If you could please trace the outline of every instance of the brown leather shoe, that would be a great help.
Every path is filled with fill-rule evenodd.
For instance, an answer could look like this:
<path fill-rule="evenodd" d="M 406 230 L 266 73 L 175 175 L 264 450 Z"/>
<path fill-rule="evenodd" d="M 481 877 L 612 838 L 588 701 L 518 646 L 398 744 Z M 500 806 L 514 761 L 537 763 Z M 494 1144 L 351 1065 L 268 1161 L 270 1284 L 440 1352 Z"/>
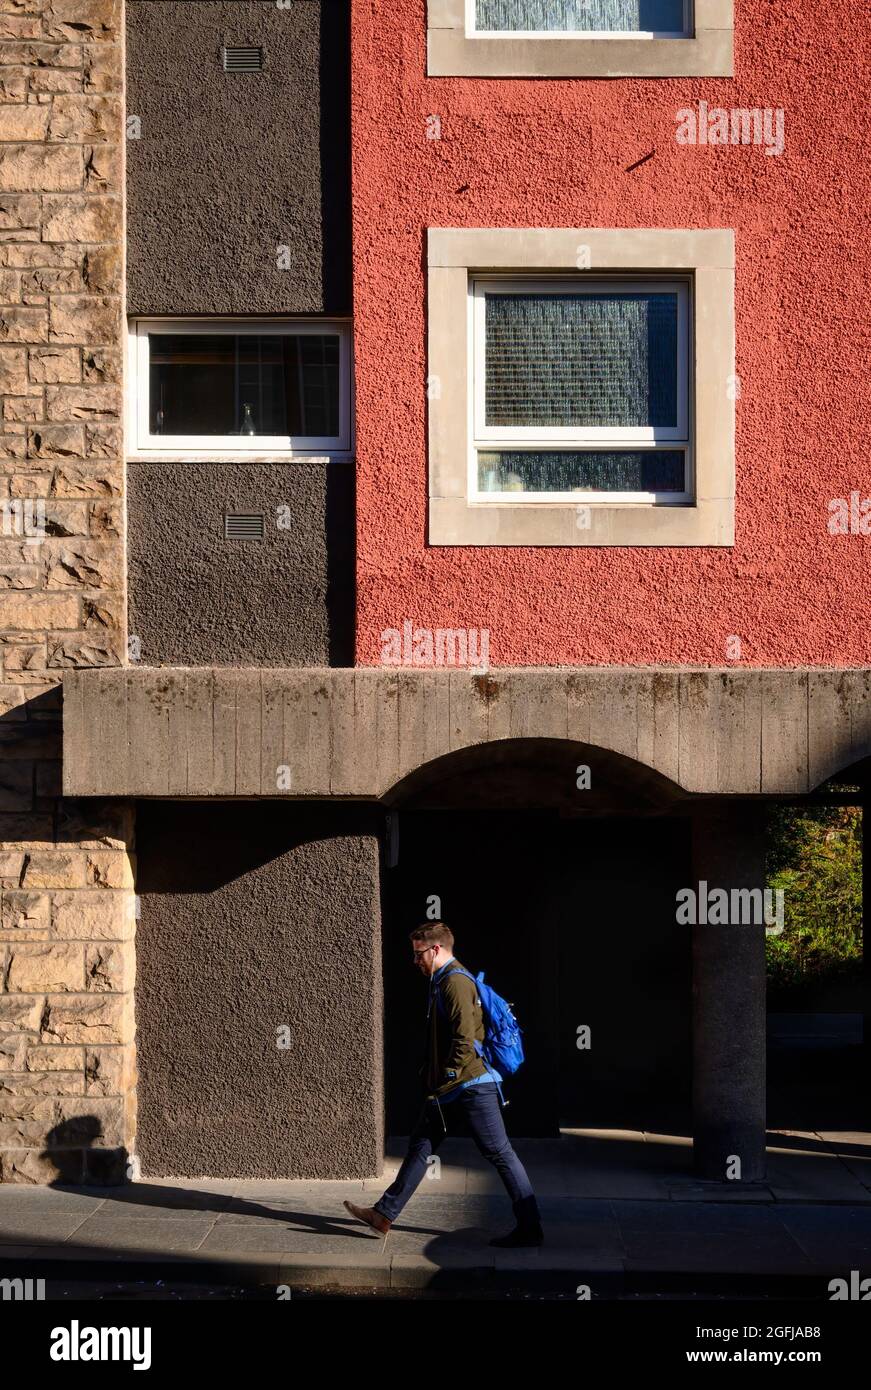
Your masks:
<path fill-rule="evenodd" d="M 344 1200 L 343 1205 L 356 1219 L 369 1226 L 378 1234 L 386 1236 L 389 1232 L 392 1225 L 391 1221 L 372 1208 L 365 1208 L 357 1206 L 348 1200 Z"/>

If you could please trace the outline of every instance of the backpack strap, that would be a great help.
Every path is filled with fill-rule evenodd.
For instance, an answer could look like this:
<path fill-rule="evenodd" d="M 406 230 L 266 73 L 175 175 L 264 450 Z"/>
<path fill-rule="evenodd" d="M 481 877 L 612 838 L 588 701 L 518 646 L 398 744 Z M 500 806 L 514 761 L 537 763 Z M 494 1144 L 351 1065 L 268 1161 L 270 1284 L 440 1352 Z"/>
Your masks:
<path fill-rule="evenodd" d="M 460 967 L 446 972 L 446 976 L 444 978 L 455 973 L 463 975 L 477 985 L 477 981 L 471 973 Z"/>
<path fill-rule="evenodd" d="M 445 1011 L 444 1003 L 441 995 L 440 988 L 441 980 L 437 983 L 433 981 L 433 992 L 435 993 L 438 1004 L 443 1014 Z M 450 975 L 457 973 L 463 975 L 471 980 L 477 986 L 477 980 L 465 969 L 458 967 L 456 969 L 447 971 L 443 979 Z"/>
<path fill-rule="evenodd" d="M 474 1045 L 476 1052 L 483 1062 L 488 1072 L 492 1075 L 492 1069 L 484 1054 L 483 1044 L 476 1039 Z M 460 966 L 453 970 L 447 971 L 443 979 L 450 975 L 457 973 L 465 976 L 470 979 L 477 987 L 480 981 Z M 433 983 L 433 988 L 441 1013 L 446 1013 L 439 986 L 441 982 Z M 504 1109 L 507 1104 L 503 1096 L 500 1081 L 495 1081 L 501 1104 Z"/>

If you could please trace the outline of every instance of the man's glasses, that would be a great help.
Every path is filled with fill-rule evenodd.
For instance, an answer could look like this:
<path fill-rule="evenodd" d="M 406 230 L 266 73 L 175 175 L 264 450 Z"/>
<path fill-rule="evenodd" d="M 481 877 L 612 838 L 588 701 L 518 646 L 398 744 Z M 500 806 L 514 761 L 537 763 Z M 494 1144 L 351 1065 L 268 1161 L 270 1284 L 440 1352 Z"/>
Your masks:
<path fill-rule="evenodd" d="M 421 950 L 412 950 L 415 963 L 418 959 L 418 958 L 437 948 L 434 944 Z"/>

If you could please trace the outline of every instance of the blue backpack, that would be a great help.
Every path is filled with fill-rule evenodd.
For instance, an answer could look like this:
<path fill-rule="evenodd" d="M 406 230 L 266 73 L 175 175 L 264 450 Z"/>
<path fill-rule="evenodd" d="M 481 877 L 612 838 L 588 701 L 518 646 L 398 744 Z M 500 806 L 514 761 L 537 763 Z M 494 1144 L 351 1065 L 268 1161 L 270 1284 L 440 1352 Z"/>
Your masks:
<path fill-rule="evenodd" d="M 525 1059 L 520 1028 L 508 1002 L 490 986 L 484 983 L 484 970 L 474 977 L 466 970 L 458 968 L 446 974 L 459 973 L 466 976 L 476 985 L 482 1006 L 485 1031 L 485 1037 L 483 1043 L 476 1040 L 475 1047 L 487 1066 L 496 1068 L 504 1074 L 514 1074 Z M 445 1011 L 440 989 L 436 988 L 437 999 L 441 1012 Z"/>

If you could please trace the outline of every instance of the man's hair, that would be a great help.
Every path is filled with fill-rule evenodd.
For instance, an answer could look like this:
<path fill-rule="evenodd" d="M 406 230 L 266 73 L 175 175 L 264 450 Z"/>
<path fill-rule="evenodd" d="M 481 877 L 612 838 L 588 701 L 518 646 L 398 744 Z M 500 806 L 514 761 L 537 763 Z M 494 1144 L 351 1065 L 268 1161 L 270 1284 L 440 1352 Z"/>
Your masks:
<path fill-rule="evenodd" d="M 423 943 L 428 946 L 437 944 L 445 946 L 449 950 L 453 950 L 454 940 L 452 932 L 444 922 L 431 922 L 415 928 L 410 934 L 410 940 Z"/>

